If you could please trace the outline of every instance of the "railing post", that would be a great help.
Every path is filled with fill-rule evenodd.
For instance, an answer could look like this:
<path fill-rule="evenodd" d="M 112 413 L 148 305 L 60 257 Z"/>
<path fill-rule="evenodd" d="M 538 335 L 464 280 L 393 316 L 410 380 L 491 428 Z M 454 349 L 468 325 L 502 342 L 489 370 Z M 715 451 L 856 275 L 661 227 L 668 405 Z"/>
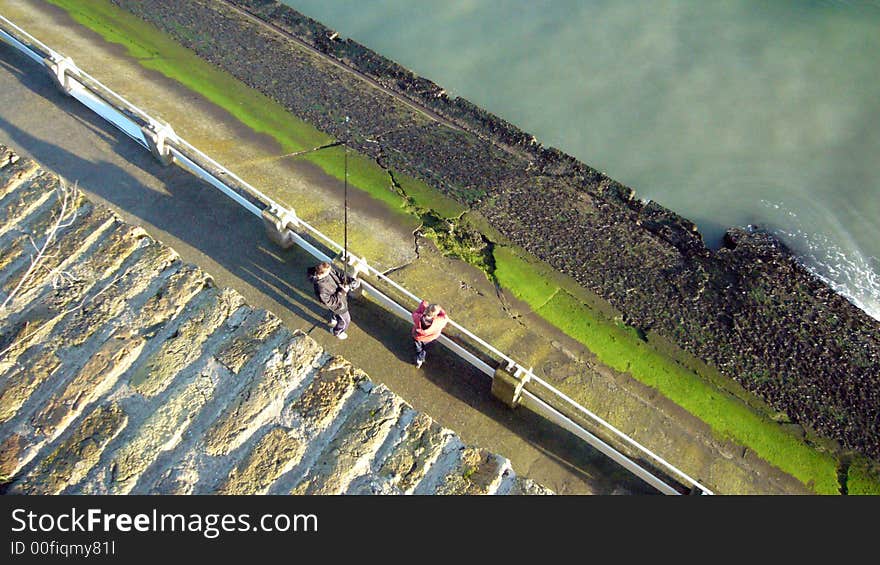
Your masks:
<path fill-rule="evenodd" d="M 262 210 L 261 216 L 269 238 L 277 245 L 285 250 L 295 245 L 295 240 L 291 231 L 299 226 L 299 219 L 293 209 L 285 209 L 274 206 Z"/>
<path fill-rule="evenodd" d="M 151 153 L 163 166 L 171 165 L 174 161 L 174 157 L 166 143 L 167 139 L 176 140 L 176 136 L 170 124 L 160 125 L 153 123 L 140 127 Z"/>
<path fill-rule="evenodd" d="M 53 80 L 58 88 L 65 94 L 69 96 L 71 95 L 70 79 L 67 74 L 67 69 L 76 69 L 76 65 L 70 57 L 63 57 L 53 53 L 53 54 L 43 60 L 44 65 L 50 70 Z"/>
<path fill-rule="evenodd" d="M 358 281 L 353 284 L 350 292 L 352 296 L 358 297 L 362 295 L 363 289 L 360 283 L 362 279 L 362 275 L 369 275 L 369 268 L 366 259 L 362 257 L 360 258 L 350 253 L 344 259 L 340 254 L 334 258 L 334 262 L 342 271 L 349 280 Z"/>
<path fill-rule="evenodd" d="M 525 384 L 530 380 L 531 374 L 527 373 L 521 378 L 523 371 L 518 368 L 515 373 L 510 373 L 509 367 L 498 366 L 495 371 L 495 374 L 492 380 L 491 390 L 492 394 L 506 404 L 512 409 L 517 407 L 520 402 L 522 390 Z"/>
<path fill-rule="evenodd" d="M 345 271 L 346 275 L 352 278 L 359 278 L 364 274 L 369 274 L 369 267 L 365 258 L 361 257 L 359 258 L 351 254 L 349 254 L 347 258 L 347 263 L 345 267 Z"/>

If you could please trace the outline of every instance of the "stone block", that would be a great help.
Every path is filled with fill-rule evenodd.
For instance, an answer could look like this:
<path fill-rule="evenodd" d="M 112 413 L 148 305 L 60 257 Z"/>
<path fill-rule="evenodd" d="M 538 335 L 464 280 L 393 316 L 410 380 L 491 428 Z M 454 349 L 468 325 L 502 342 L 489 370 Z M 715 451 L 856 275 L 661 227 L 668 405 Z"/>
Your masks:
<path fill-rule="evenodd" d="M 127 417 L 124 411 L 114 403 L 97 408 L 82 420 L 68 437 L 30 473 L 24 481 L 16 485 L 15 490 L 28 494 L 50 495 L 59 493 L 69 486 L 78 483 L 97 463 L 106 446 L 126 425 Z"/>
<path fill-rule="evenodd" d="M 71 261 L 97 239 L 102 237 L 104 231 L 112 227 L 115 220 L 112 212 L 104 208 L 94 208 L 90 205 L 82 205 L 77 208 L 76 216 L 64 221 L 71 224 L 59 230 L 40 260 L 40 271 L 27 274 L 27 267 L 21 268 L 4 282 L 3 291 L 8 293 L 13 291 L 19 284 L 23 277 L 28 276 L 17 290 L 20 297 L 38 286 L 52 282 L 46 276 L 54 270 Z M 34 233 L 36 245 L 41 247 L 49 233 Z M 37 252 L 33 250 L 29 255 L 36 256 Z"/>
<path fill-rule="evenodd" d="M 150 490 L 147 494 L 174 495 L 181 495 L 202 494 L 196 493 L 195 489 L 201 478 L 198 469 L 189 461 L 184 461 L 176 464 L 167 470 L 163 476 Z M 212 491 L 204 494 L 212 494 L 215 492 Z"/>
<path fill-rule="evenodd" d="M 437 460 L 454 435 L 452 431 L 441 426 L 424 413 L 418 413 L 405 429 L 403 438 L 399 444 L 391 451 L 382 464 L 377 474 L 407 494 L 412 494 L 416 486 L 425 476 L 428 470 Z"/>
<path fill-rule="evenodd" d="M 39 348 L 39 354 L 23 363 L 15 363 L 0 379 L 0 420 L 0 424 L 7 422 L 13 418 L 38 386 L 50 378 L 61 363 L 54 350 Z"/>
<path fill-rule="evenodd" d="M 167 278 L 162 285 L 137 311 L 136 319 L 132 321 L 131 325 L 144 335 L 151 336 L 157 327 L 162 325 L 180 312 L 190 299 L 206 288 L 211 283 L 211 279 L 205 272 L 190 264 L 186 264 Z"/>
<path fill-rule="evenodd" d="M 351 481 L 357 477 L 371 472 L 371 463 L 393 427 L 400 417 L 403 406 L 402 400 L 382 386 L 372 389 L 367 399 L 357 405 L 336 432 L 333 438 L 309 470 L 307 476 L 291 490 L 291 494 L 343 494 Z"/>
<path fill-rule="evenodd" d="M 136 391 L 146 396 L 153 396 L 166 389 L 170 382 L 187 367 L 202 355 L 204 344 L 213 333 L 227 320 L 230 315 L 244 304 L 243 296 L 226 288 L 218 292 L 209 288 L 205 293 L 208 299 L 194 308 L 194 312 L 185 319 L 173 334 L 169 336 L 155 352 L 139 366 L 131 377 L 129 383 Z"/>
<path fill-rule="evenodd" d="M 158 277 L 178 260 L 177 254 L 163 245 L 154 242 L 143 248 L 143 252 L 136 262 L 117 281 L 109 283 L 97 292 L 91 293 L 81 308 L 70 314 L 64 321 L 60 337 L 68 347 L 82 345 L 87 339 L 100 330 L 109 322 L 117 321 L 128 305 L 128 300 L 142 292 Z"/>
<path fill-rule="evenodd" d="M 72 420 L 78 416 L 85 406 L 105 393 L 116 383 L 120 375 L 127 370 L 138 357 L 146 341 L 142 336 L 127 336 L 110 338 L 99 350 L 92 355 L 83 367 L 68 384 L 43 402 L 41 410 L 30 420 L 36 433 L 49 438 L 53 437 Z"/>
<path fill-rule="evenodd" d="M 90 254 L 83 258 L 79 264 L 71 267 L 72 273 L 81 278 L 85 278 L 96 283 L 108 278 L 119 270 L 129 257 L 149 239 L 143 228 L 126 225 L 117 219 L 115 226 Z"/>
<path fill-rule="evenodd" d="M 246 328 L 243 332 L 239 332 L 234 339 L 223 346 L 215 355 L 218 361 L 230 370 L 233 374 L 238 374 L 243 366 L 252 359 L 256 351 L 264 347 L 267 339 L 282 326 L 279 318 L 266 311 L 260 311 L 259 314 L 250 316 L 245 324 Z"/>
<path fill-rule="evenodd" d="M 29 160 L 18 160 L 17 162 L 4 166 L 0 171 L 0 198 L 4 198 L 14 192 L 23 184 L 30 181 L 37 175 L 40 170 L 39 166 L 36 162 Z M 10 163 L 4 159 L 3 163 Z"/>
<path fill-rule="evenodd" d="M 78 261 L 65 269 L 67 275 L 51 285 L 44 285 L 43 290 L 30 296 L 26 304 L 13 305 L 13 309 L 5 319 L 4 323 L 17 337 L 3 342 L 8 343 L 16 341 L 20 342 L 19 353 L 31 344 L 45 336 L 62 317 L 67 310 L 75 309 L 88 291 L 96 285 L 103 285 L 107 283 L 104 279 L 110 276 L 119 269 L 139 246 L 144 233 L 143 230 L 117 222 L 93 252 L 80 257 Z M 39 328 L 40 336 L 33 335 Z M 10 336 L 9 331 L 4 331 L 4 336 Z M 34 337 L 28 341 L 27 336 Z M 6 347 L 1 342 L 0 347 Z"/>
<path fill-rule="evenodd" d="M 153 462 L 161 452 L 173 449 L 180 441 L 192 421 L 212 396 L 216 382 L 223 378 L 225 371 L 215 364 L 210 364 L 202 369 L 188 384 L 183 385 L 162 402 L 137 429 L 131 438 L 113 454 L 110 467 L 113 471 L 114 479 L 107 487 L 111 494 L 127 494 L 136 484 L 141 475 Z"/>
<path fill-rule="evenodd" d="M 434 494 L 452 495 L 471 495 L 494 494 L 504 478 L 506 473 L 510 472 L 510 464 L 508 460 L 484 449 L 467 447 L 461 450 L 458 463 L 443 477 L 435 490 Z"/>
<path fill-rule="evenodd" d="M 4 483 L 11 480 L 20 467 L 21 455 L 27 446 L 27 440 L 21 435 L 17 433 L 10 434 L 0 442 L 0 482 Z"/>
<path fill-rule="evenodd" d="M 55 224 L 57 215 L 60 211 L 60 205 L 55 197 L 49 196 L 42 204 L 29 211 L 27 215 L 17 218 L 17 222 L 10 222 L 4 225 L 0 225 L 0 284 L 2 284 L 2 291 L 8 294 L 14 289 L 18 281 L 29 267 L 31 263 L 30 259 L 36 255 L 46 236 Z M 91 207 L 85 207 L 87 212 Z"/>
<path fill-rule="evenodd" d="M 280 477 L 299 463 L 307 446 L 303 439 L 292 434 L 288 429 L 277 427 L 272 429 L 260 439 L 237 467 L 233 469 L 225 481 L 217 490 L 217 494 L 231 495 L 240 494 L 264 494 L 271 485 Z"/>
<path fill-rule="evenodd" d="M 555 493 L 549 489 L 529 479 L 517 476 L 513 479 L 513 484 L 510 490 L 507 494 L 510 495 L 554 495 Z"/>
<path fill-rule="evenodd" d="M 33 213 L 35 209 L 39 208 L 53 197 L 53 191 L 45 186 L 46 176 L 31 176 L 23 175 L 20 182 L 0 189 L 0 235 L 10 229 L 23 218 Z M 37 174 L 37 167 L 32 167 L 33 174 Z"/>
<path fill-rule="evenodd" d="M 23 311 L 17 312 L 10 329 L 4 331 L 4 341 L 12 346 L 0 361 L 0 378 L 17 365 L 26 366 L 47 365 L 47 360 L 40 361 L 39 356 L 55 357 L 54 350 L 65 351 L 80 344 L 106 321 L 113 319 L 124 306 L 124 300 L 111 300 L 113 295 L 127 297 L 118 289 L 123 286 L 132 293 L 138 292 L 142 287 L 120 284 L 115 280 L 100 284 L 98 288 L 75 284 L 56 292 L 47 287 L 46 292 L 32 298 Z M 161 263 L 174 255 L 155 245 L 149 245 L 130 261 L 126 271 L 158 269 Z M 7 331 L 11 331 L 19 337 L 7 339 Z"/>
<path fill-rule="evenodd" d="M 0 285 L 7 278 L 18 272 L 27 261 L 26 249 L 33 249 L 30 245 L 28 238 L 24 235 L 23 234 L 11 241 L 3 241 L 0 237 Z M 0 289 L 0 296 L 5 300 L 8 293 Z"/>
<path fill-rule="evenodd" d="M 25 351 L 12 360 L 0 365 L 0 376 L 5 377 L 0 388 L 0 398 L 3 402 L 0 411 L 0 423 L 5 422 L 14 415 L 38 385 L 45 380 L 59 368 L 64 371 L 76 371 L 88 358 L 90 351 L 81 347 L 89 337 L 111 321 L 115 321 L 126 307 L 126 300 L 139 292 L 152 281 L 152 277 L 161 271 L 176 254 L 164 246 L 155 245 L 146 248 L 146 252 L 131 270 L 126 273 L 127 282 L 119 285 L 110 285 L 87 301 L 75 311 L 68 312 L 49 334 L 42 338 L 39 343 Z M 96 348 L 101 347 L 102 341 L 91 345 Z M 63 376 L 55 375 L 56 380 L 63 380 Z M 62 363 L 61 359 L 68 359 L 68 363 Z"/>
<path fill-rule="evenodd" d="M 4 169 L 18 162 L 20 158 L 13 150 L 8 147 L 4 145 L 0 144 L 0 170 Z"/>
<path fill-rule="evenodd" d="M 291 412 L 300 419 L 307 434 L 313 436 L 323 431 L 341 410 L 346 400 L 354 394 L 358 383 L 367 379 L 366 374 L 341 357 L 333 357 L 320 369 L 304 392 L 290 403 Z"/>
<path fill-rule="evenodd" d="M 245 442 L 253 432 L 272 418 L 280 415 L 285 398 L 297 387 L 318 367 L 323 351 L 315 341 L 303 333 L 298 333 L 280 350 L 268 360 L 259 377 L 255 378 L 230 401 L 214 425 L 206 432 L 204 441 L 207 453 L 213 456 L 227 454 Z"/>

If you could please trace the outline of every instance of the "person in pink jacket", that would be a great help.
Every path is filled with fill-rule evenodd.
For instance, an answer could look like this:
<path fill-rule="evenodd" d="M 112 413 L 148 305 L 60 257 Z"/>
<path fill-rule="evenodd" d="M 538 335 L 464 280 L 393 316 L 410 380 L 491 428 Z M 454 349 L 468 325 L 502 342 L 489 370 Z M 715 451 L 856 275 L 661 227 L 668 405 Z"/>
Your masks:
<path fill-rule="evenodd" d="M 412 314 L 414 325 L 412 332 L 416 354 L 415 361 L 416 367 L 421 367 L 426 357 L 428 347 L 440 336 L 442 331 L 449 321 L 445 311 L 438 304 L 431 304 L 423 300 L 418 307 Z"/>

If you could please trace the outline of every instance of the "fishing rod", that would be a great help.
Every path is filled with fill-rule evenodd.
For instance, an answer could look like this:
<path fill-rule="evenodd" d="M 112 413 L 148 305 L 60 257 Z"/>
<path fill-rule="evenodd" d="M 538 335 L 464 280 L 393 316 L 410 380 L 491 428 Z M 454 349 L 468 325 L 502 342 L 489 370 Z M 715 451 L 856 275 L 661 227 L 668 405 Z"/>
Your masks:
<path fill-rule="evenodd" d="M 348 178 L 347 163 L 348 159 L 347 157 L 348 153 L 347 149 L 347 145 L 344 145 L 344 170 L 345 168 L 344 177 L 344 241 L 343 262 L 347 264 L 347 255 L 348 239 L 347 235 L 348 213 L 348 201 L 347 197 L 348 191 Z"/>
<path fill-rule="evenodd" d="M 350 286 L 351 291 L 356 292 L 359 297 L 361 284 L 359 278 L 359 272 L 360 266 L 349 265 L 348 252 L 348 144 L 351 138 L 351 134 L 349 124 L 350 120 L 350 116 L 345 116 L 346 131 L 344 137 L 341 142 L 343 146 L 344 156 L 344 221 L 343 248 L 342 261 L 344 266 L 345 280 Z"/>
<path fill-rule="evenodd" d="M 348 201 L 347 197 L 348 193 L 348 168 L 347 164 L 348 160 L 348 152 L 347 139 L 343 142 L 344 152 L 344 240 L 343 263 L 347 265 L 347 255 L 348 239 L 347 235 L 348 231 L 347 229 L 348 223 Z M 345 116 L 345 123 L 348 124 L 350 120 L 349 116 Z"/>

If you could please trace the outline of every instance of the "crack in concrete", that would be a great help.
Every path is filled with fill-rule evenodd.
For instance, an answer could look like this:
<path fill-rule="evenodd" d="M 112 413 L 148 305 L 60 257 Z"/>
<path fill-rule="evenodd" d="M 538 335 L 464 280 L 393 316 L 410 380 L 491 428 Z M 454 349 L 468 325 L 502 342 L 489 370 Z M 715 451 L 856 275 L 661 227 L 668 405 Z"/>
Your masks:
<path fill-rule="evenodd" d="M 457 235 L 455 227 L 462 222 L 467 210 L 463 211 L 454 218 L 444 218 L 432 209 L 423 209 L 416 205 L 415 201 L 406 191 L 396 178 L 392 169 L 386 165 L 385 148 L 378 140 L 365 138 L 365 140 L 378 145 L 379 154 L 374 161 L 388 174 L 390 186 L 395 193 L 403 199 L 406 210 L 420 219 L 420 225 L 413 230 L 413 247 L 415 258 L 400 265 L 389 268 L 382 272 L 382 276 L 388 276 L 409 267 L 421 258 L 419 238 L 426 237 L 423 230 L 426 226 L 426 219 L 442 219 L 449 229 L 449 236 L 459 241 L 465 241 L 462 237 Z M 457 254 L 439 238 L 433 238 L 437 247 L 444 255 L 448 254 L 461 260 L 468 264 L 481 270 L 494 285 L 496 296 L 505 314 L 524 328 L 529 327 L 524 321 L 523 315 L 513 311 L 504 296 L 500 285 L 495 275 L 494 249 L 497 244 L 480 231 L 476 231 L 484 245 L 484 256 L 488 258 L 483 265 L 479 265 L 470 260 Z M 464 281 L 460 281 L 460 290 L 472 290 L 479 296 L 486 296 L 480 290 L 472 287 Z M 390 130 L 372 137 L 378 138 L 397 130 Z"/>
<path fill-rule="evenodd" d="M 298 151 L 279 156 L 281 158 L 292 156 L 297 156 L 321 150 L 336 147 L 344 144 L 342 141 L 335 141 L 330 143 L 307 150 Z"/>
<path fill-rule="evenodd" d="M 838 462 L 837 471 L 837 478 L 839 485 L 839 491 L 841 495 L 848 495 L 848 480 L 851 463 L 851 459 L 848 455 L 843 455 Z"/>
<path fill-rule="evenodd" d="M 382 272 L 383 276 L 387 276 L 392 273 L 397 272 L 411 265 L 421 258 L 420 253 L 418 240 L 420 235 L 420 231 L 424 224 L 420 224 L 413 232 L 414 248 L 415 257 L 401 265 L 389 268 Z"/>
<path fill-rule="evenodd" d="M 413 199 L 408 195 L 400 184 L 396 179 L 392 170 L 381 162 L 384 158 L 384 150 L 380 147 L 380 156 L 377 160 L 377 162 L 388 174 L 392 187 L 396 193 L 404 199 L 409 207 L 415 209 L 416 207 Z"/>
<path fill-rule="evenodd" d="M 419 238 L 422 234 L 421 230 L 425 224 L 421 223 L 413 232 L 414 250 L 417 259 L 421 258 L 420 257 L 420 253 Z"/>
<path fill-rule="evenodd" d="M 527 328 L 528 326 L 523 320 L 523 315 L 516 313 L 512 310 L 503 293 L 500 285 L 497 280 L 493 281 L 495 289 L 495 295 L 499 302 L 502 309 L 509 318 L 517 322 L 521 327 Z"/>
<path fill-rule="evenodd" d="M 469 285 L 466 281 L 460 280 L 459 283 L 459 288 L 462 290 L 468 290 L 473 292 L 479 296 L 484 298 L 485 294 L 482 291 Z"/>

